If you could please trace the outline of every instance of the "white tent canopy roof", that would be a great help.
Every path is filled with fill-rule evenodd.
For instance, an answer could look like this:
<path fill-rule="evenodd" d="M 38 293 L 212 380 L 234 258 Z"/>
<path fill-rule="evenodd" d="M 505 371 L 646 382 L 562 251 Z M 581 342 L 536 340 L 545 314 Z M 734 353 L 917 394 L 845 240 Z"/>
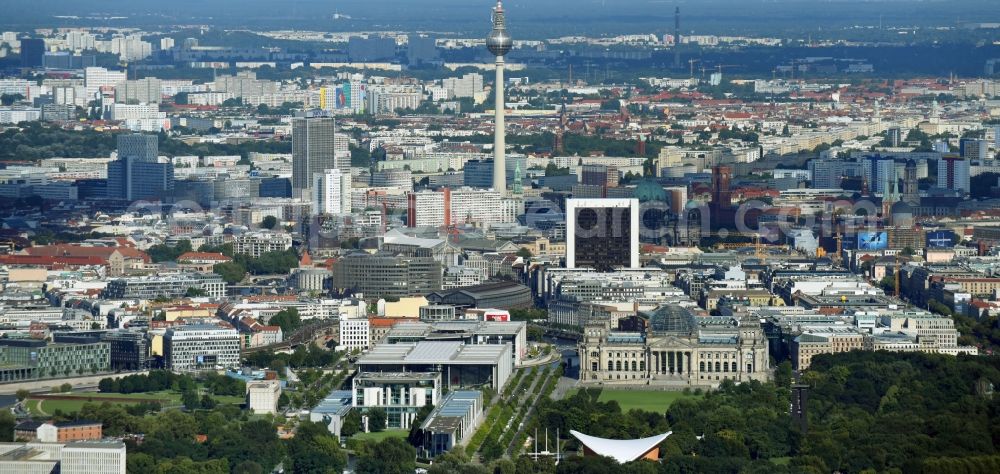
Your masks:
<path fill-rule="evenodd" d="M 665 433 L 646 438 L 630 440 L 619 440 L 600 438 L 584 434 L 571 429 L 570 433 L 594 453 L 615 459 L 619 463 L 625 463 L 636 460 L 658 445 L 669 436 L 672 432 Z"/>

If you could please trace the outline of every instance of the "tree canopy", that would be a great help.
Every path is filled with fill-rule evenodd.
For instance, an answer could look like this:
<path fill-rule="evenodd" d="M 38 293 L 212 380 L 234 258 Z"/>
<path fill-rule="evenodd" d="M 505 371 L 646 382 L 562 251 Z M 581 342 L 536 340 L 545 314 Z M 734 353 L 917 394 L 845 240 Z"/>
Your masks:
<path fill-rule="evenodd" d="M 958 466 L 966 472 L 992 472 L 1000 446 L 1000 402 L 989 389 L 1000 381 L 1000 359 L 994 358 L 908 353 L 856 352 L 816 356 L 800 381 L 809 385 L 807 433 L 801 433 L 789 415 L 790 395 L 787 366 L 780 384 L 751 381 L 738 384 L 728 381 L 701 399 L 679 399 L 664 413 L 631 411 L 623 414 L 616 402 L 597 402 L 597 391 L 583 390 L 566 400 L 541 402 L 539 409 L 540 427 L 565 433 L 571 428 L 596 436 L 624 439 L 642 437 L 669 430 L 674 432 L 660 447 L 665 458 L 659 472 L 858 472 L 865 471 L 938 472 L 944 466 Z M 561 463 L 557 472 L 586 472 L 570 470 L 570 463 Z M 567 441 L 567 450 L 578 448 L 574 441 Z M 968 462 L 975 455 L 983 458 Z M 604 472 L 636 472 L 609 470 Z"/>

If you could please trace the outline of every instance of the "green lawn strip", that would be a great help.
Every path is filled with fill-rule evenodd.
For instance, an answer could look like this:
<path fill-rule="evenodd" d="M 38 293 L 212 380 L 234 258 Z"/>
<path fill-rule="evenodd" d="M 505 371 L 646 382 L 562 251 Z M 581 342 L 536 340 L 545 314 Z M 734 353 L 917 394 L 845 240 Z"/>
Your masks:
<path fill-rule="evenodd" d="M 79 411 L 85 403 L 92 403 L 85 400 L 40 400 L 41 406 L 44 411 L 50 414 L 54 414 L 58 410 L 65 414 L 67 414 Z M 131 404 L 129 403 L 115 402 L 118 404 Z"/>
<path fill-rule="evenodd" d="M 158 391 L 126 394 L 98 392 L 83 392 L 51 394 L 55 396 L 76 398 L 80 400 L 37 400 L 43 404 L 38 411 L 40 415 L 46 412 L 50 415 L 57 409 L 65 413 L 72 413 L 80 410 L 85 403 L 91 403 L 100 404 L 106 402 L 122 405 L 128 405 L 146 402 L 161 402 L 164 408 L 182 407 L 181 393 L 174 391 Z M 224 395 L 208 395 L 218 403 L 223 404 L 242 405 L 245 401 L 245 397 Z"/>
<path fill-rule="evenodd" d="M 357 433 L 350 438 L 365 441 L 379 442 L 388 438 L 407 438 L 409 432 L 406 430 L 390 429 L 392 430 L 386 430 L 379 432 Z"/>
<path fill-rule="evenodd" d="M 41 406 L 41 400 L 35 399 L 27 399 L 26 404 L 28 411 L 34 416 L 47 416 L 51 414 L 44 411 Z"/>

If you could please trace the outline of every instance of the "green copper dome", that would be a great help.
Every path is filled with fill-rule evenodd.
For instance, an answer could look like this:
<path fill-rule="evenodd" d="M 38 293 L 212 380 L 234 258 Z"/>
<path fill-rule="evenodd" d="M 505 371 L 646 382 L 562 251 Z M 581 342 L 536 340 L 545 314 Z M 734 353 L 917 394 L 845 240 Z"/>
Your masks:
<path fill-rule="evenodd" d="M 657 202 L 655 201 L 669 202 L 669 198 L 666 191 L 655 180 L 649 179 L 642 179 L 637 185 L 634 191 L 633 196 L 641 202 Z"/>

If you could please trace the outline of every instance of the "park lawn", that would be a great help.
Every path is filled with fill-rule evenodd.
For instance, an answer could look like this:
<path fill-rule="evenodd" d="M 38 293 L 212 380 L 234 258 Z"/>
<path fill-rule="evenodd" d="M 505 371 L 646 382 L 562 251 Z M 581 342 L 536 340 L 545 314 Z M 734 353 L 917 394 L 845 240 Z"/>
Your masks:
<path fill-rule="evenodd" d="M 672 391 L 652 391 L 618 390 L 603 388 L 598 400 L 602 402 L 617 401 L 624 414 L 633 409 L 660 413 L 664 413 L 677 399 L 699 399 L 702 395 L 688 394 Z M 566 393 L 566 398 L 572 397 L 579 389 L 572 389 Z"/>
<path fill-rule="evenodd" d="M 234 396 L 225 396 L 209 395 L 218 403 L 223 404 L 227 404 L 240 405 L 246 403 L 246 399 L 244 397 Z"/>
<path fill-rule="evenodd" d="M 371 441 L 378 442 L 384 440 L 384 439 L 393 437 L 405 439 L 409 433 L 407 430 L 390 429 L 379 432 L 357 433 L 350 438 L 365 441 Z"/>
<path fill-rule="evenodd" d="M 64 413 L 72 413 L 80 410 L 85 403 L 101 404 L 108 399 L 119 399 L 110 403 L 122 405 L 130 405 L 148 401 L 166 400 L 162 408 L 173 408 L 182 406 L 181 396 L 180 392 L 172 391 L 161 391 L 156 392 L 126 394 L 94 392 L 81 392 L 59 393 L 60 396 L 79 398 L 81 400 L 35 400 L 28 405 L 32 412 L 39 415 L 45 413 L 52 415 L 57 408 Z M 239 405 L 245 403 L 245 398 L 237 396 L 211 396 L 217 403 Z M 131 401 L 120 401 L 120 399 L 128 399 Z"/>
<path fill-rule="evenodd" d="M 25 401 L 28 409 L 32 416 L 44 416 L 44 413 L 41 411 L 40 406 L 41 401 L 36 399 L 29 399 Z"/>
<path fill-rule="evenodd" d="M 161 391 L 157 392 L 137 393 L 126 394 L 97 392 L 76 392 L 60 393 L 56 395 L 71 397 L 78 397 L 88 399 L 93 399 L 94 402 L 100 402 L 102 398 L 122 398 L 133 399 L 137 402 L 149 400 L 161 400 L 168 399 L 172 401 L 180 402 L 180 393 L 172 391 Z"/>
<path fill-rule="evenodd" d="M 181 393 L 177 391 L 169 390 L 164 391 L 135 393 L 127 394 L 112 393 L 100 392 L 78 392 L 62 393 L 57 395 L 78 397 L 92 399 L 96 402 L 99 402 L 101 398 L 122 398 L 135 399 L 136 403 L 148 400 L 169 400 L 168 405 L 181 404 Z M 244 397 L 223 395 L 209 395 L 219 403 L 234 404 L 240 404 L 245 402 Z M 204 387 L 199 387 L 199 396 L 206 393 Z"/>
<path fill-rule="evenodd" d="M 100 403 L 100 400 L 96 399 L 92 402 L 85 399 L 80 400 L 39 400 L 40 410 L 50 415 L 54 415 L 56 410 L 60 410 L 62 413 L 67 414 L 79 411 L 85 403 Z M 117 402 L 115 404 L 130 405 L 133 403 Z"/>

